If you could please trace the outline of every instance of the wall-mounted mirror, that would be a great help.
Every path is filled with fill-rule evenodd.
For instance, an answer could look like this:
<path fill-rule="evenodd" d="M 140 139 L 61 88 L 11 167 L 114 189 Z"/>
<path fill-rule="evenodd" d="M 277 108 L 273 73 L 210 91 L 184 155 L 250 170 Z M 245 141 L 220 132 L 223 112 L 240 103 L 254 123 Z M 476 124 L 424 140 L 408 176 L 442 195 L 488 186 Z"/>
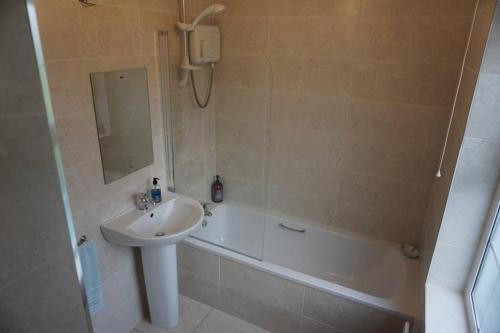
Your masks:
<path fill-rule="evenodd" d="M 90 73 L 91 80 L 101 156 L 105 183 L 109 183 L 153 163 L 153 151 L 151 123 L 148 90 L 148 80 L 146 68 Z"/>

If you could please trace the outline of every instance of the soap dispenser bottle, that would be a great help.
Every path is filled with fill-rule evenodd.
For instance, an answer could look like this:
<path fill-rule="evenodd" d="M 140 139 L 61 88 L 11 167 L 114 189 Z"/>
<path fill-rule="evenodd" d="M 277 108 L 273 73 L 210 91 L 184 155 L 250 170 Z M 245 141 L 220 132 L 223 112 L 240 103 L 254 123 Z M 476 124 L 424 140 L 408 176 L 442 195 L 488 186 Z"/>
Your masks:
<path fill-rule="evenodd" d="M 157 177 L 153 178 L 153 187 L 151 190 L 151 199 L 156 203 L 160 203 L 162 200 L 161 190 L 158 182 L 159 180 L 159 178 L 155 178 Z"/>
<path fill-rule="evenodd" d="M 219 203 L 223 201 L 223 185 L 221 181 L 221 177 L 218 175 L 215 176 L 215 180 L 213 183 L 211 187 L 211 193 L 212 201 L 216 203 Z"/>

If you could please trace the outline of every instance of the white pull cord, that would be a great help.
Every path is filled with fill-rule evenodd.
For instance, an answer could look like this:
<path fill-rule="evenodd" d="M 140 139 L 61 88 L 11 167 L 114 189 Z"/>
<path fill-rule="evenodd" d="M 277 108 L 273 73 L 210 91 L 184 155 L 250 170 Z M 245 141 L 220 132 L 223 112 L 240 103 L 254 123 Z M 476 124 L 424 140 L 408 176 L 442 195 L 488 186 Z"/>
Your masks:
<path fill-rule="evenodd" d="M 404 333 L 410 333 L 410 322 L 408 321 L 406 321 L 404 325 L 403 332 Z"/>
<path fill-rule="evenodd" d="M 443 165 L 445 155 L 450 133 L 453 120 L 459 92 L 462 81 L 463 73 L 465 68 L 465 64 L 469 50 L 471 39 L 472 32 L 475 24 L 475 21 L 478 8 L 479 0 L 476 3 L 474 14 L 471 26 L 464 56 L 461 68 L 460 75 L 456 92 L 453 103 L 452 110 L 450 117 L 446 134 L 443 146 L 439 164 L 437 171 L 435 175 L 437 178 L 441 178 L 442 176 L 441 170 Z"/>

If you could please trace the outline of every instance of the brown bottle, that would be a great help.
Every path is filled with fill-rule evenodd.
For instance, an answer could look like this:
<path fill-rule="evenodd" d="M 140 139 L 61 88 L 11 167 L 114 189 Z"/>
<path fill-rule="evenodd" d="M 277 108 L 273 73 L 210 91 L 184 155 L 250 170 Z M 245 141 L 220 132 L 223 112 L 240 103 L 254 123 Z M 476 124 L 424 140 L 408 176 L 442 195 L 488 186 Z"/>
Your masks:
<path fill-rule="evenodd" d="M 222 183 L 219 175 L 215 175 L 215 180 L 212 184 L 211 189 L 211 193 L 212 201 L 216 203 L 219 203 L 223 201 L 223 185 Z"/>

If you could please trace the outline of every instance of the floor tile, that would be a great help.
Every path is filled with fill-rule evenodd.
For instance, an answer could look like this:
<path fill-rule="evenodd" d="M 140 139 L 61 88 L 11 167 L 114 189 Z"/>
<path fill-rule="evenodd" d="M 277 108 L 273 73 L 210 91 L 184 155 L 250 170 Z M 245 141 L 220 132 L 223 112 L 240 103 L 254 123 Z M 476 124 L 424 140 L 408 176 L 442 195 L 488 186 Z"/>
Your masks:
<path fill-rule="evenodd" d="M 175 328 L 169 329 L 165 329 L 154 326 L 147 321 L 142 321 L 135 329 L 141 333 L 193 333 L 195 330 L 205 318 L 211 309 L 209 306 L 203 304 L 183 296 L 180 296 L 180 313 L 179 324 Z M 136 333 L 135 331 L 130 333 Z"/>
<path fill-rule="evenodd" d="M 198 328 L 194 333 L 264 333 L 269 332 L 253 325 L 242 320 L 222 312 L 214 309 L 210 313 L 207 317 Z"/>

